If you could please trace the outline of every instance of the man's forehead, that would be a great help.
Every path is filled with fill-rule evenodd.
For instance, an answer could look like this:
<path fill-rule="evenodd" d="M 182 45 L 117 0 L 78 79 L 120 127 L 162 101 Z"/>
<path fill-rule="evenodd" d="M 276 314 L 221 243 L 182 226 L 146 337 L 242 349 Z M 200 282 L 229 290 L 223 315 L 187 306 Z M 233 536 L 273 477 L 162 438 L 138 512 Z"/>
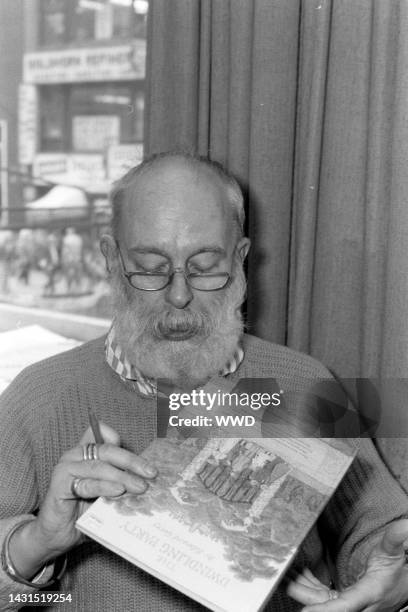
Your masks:
<path fill-rule="evenodd" d="M 136 220 L 154 216 L 157 222 L 160 216 L 172 220 L 177 217 L 182 222 L 188 219 L 195 219 L 199 222 L 226 222 L 232 213 L 228 198 L 228 191 L 226 185 L 215 171 L 203 164 L 189 162 L 183 159 L 167 159 L 158 161 L 151 167 L 145 169 L 128 190 L 122 213 L 124 224 L 131 223 Z"/>
<path fill-rule="evenodd" d="M 196 190 L 211 188 L 211 191 L 219 191 L 221 196 L 226 196 L 226 189 L 225 185 L 217 173 L 204 163 L 190 161 L 183 159 L 174 158 L 170 159 L 159 160 L 152 166 L 145 168 L 135 183 L 132 195 L 136 197 L 140 194 L 144 195 L 154 191 L 159 191 L 163 188 L 174 191 L 188 189 Z"/>

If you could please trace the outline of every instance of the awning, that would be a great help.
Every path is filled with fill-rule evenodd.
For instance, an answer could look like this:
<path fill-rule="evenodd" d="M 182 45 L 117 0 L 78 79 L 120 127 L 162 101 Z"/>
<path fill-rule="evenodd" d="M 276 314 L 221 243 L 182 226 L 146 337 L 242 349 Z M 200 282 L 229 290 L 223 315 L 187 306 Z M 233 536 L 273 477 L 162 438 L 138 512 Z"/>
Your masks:
<path fill-rule="evenodd" d="M 75 187 L 61 185 L 57 185 L 51 188 L 49 192 L 40 198 L 26 205 L 27 206 L 26 219 L 27 223 L 46 223 L 53 220 L 70 219 L 81 219 L 88 214 L 88 200 L 86 194 L 82 189 Z"/>

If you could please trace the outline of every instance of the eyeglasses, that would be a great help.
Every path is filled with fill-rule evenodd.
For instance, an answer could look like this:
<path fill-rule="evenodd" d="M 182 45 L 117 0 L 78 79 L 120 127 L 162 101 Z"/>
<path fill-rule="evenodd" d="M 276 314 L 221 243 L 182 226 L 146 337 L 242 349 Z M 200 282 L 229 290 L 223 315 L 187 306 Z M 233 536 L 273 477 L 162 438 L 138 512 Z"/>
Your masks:
<path fill-rule="evenodd" d="M 175 274 L 179 273 L 183 274 L 187 283 L 191 288 L 202 291 L 216 291 L 225 288 L 231 279 L 230 273 L 211 273 L 207 274 L 195 273 L 186 273 L 186 270 L 182 268 L 174 268 L 170 273 L 142 272 L 131 272 L 127 271 L 118 241 L 116 244 L 118 250 L 123 274 L 129 283 L 133 288 L 148 291 L 156 291 L 161 290 L 168 286 L 172 281 Z"/>

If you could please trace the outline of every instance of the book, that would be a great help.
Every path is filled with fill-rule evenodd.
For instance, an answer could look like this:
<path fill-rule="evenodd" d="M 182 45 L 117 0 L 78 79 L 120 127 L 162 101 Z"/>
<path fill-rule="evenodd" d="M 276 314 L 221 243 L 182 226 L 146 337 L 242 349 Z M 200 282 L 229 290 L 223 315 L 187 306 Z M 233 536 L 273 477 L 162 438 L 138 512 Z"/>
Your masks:
<path fill-rule="evenodd" d="M 355 449 L 344 440 L 308 438 L 185 438 L 176 435 L 154 441 L 142 455 L 158 469 L 158 475 L 143 495 L 126 494 L 116 499 L 100 498 L 77 520 L 77 527 L 84 533 L 134 564 L 216 612 L 255 612 L 261 609 L 276 588 L 299 547 L 338 485 L 353 460 Z"/>

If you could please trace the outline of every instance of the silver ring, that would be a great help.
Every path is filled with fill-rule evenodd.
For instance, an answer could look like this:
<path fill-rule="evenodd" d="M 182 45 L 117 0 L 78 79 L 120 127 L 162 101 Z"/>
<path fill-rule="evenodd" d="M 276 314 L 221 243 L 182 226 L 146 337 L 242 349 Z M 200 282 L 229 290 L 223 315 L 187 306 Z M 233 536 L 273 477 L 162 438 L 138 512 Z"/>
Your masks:
<path fill-rule="evenodd" d="M 335 600 L 339 598 L 339 594 L 337 590 L 332 589 L 328 589 L 328 600 Z"/>
<path fill-rule="evenodd" d="M 84 461 L 93 460 L 97 460 L 99 459 L 98 450 L 98 445 L 94 443 L 88 443 L 82 447 L 83 453 L 83 459 Z"/>
<path fill-rule="evenodd" d="M 70 489 L 72 494 L 74 498 L 81 499 L 81 496 L 78 491 L 78 487 L 82 479 L 78 477 L 75 477 L 72 481 Z"/>

